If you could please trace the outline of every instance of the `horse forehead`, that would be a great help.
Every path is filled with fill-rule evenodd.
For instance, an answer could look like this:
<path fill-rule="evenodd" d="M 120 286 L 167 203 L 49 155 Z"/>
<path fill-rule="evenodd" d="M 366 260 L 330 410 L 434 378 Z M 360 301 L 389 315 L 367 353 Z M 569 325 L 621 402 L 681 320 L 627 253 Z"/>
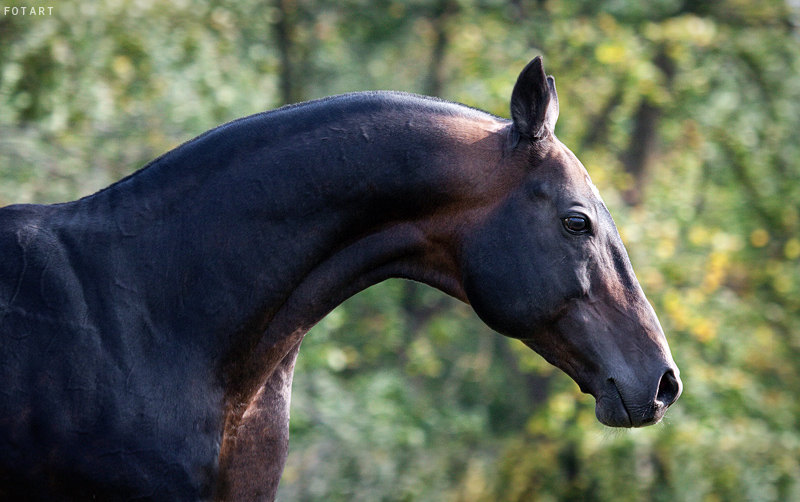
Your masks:
<path fill-rule="evenodd" d="M 591 178 L 587 172 L 585 172 L 583 179 L 584 182 L 589 189 L 593 195 L 601 204 L 605 206 L 605 204 L 597 186 L 592 182 Z"/>
<path fill-rule="evenodd" d="M 590 194 L 595 197 L 598 201 L 604 205 L 604 202 L 598 189 L 592 180 L 587 170 L 573 152 L 565 145 L 556 139 L 555 155 L 558 161 L 562 166 L 564 175 L 568 184 L 580 191 Z"/>

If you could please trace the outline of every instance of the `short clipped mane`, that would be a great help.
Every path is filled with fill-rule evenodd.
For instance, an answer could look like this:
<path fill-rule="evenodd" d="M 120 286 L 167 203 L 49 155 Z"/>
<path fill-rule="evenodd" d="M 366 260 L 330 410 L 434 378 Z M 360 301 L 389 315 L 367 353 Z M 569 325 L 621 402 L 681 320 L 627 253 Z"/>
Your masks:
<path fill-rule="evenodd" d="M 368 111 L 372 109 L 401 110 L 413 110 L 448 116 L 463 116 L 484 119 L 505 120 L 483 110 L 456 102 L 434 97 L 399 91 L 385 91 L 378 90 L 347 93 L 287 105 L 229 121 L 202 133 L 153 159 L 141 168 L 112 184 L 85 198 L 111 190 L 143 174 L 151 168 L 160 164 L 184 148 L 227 130 L 258 121 L 270 121 L 285 118 L 289 120 L 310 120 L 322 110 L 338 108 L 345 113 L 356 113 Z"/>

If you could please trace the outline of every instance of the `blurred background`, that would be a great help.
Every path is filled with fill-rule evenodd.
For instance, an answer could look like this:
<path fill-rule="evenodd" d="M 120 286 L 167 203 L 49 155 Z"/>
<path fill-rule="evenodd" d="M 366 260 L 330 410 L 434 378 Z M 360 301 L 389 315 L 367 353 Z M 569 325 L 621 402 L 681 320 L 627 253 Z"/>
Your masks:
<path fill-rule="evenodd" d="M 616 219 L 642 285 L 659 313 L 685 384 L 685 392 L 662 424 L 642 430 L 610 431 L 595 421 L 593 399 L 530 350 L 485 328 L 468 307 L 428 287 L 401 281 L 386 282 L 354 297 L 323 320 L 306 338 L 298 363 L 293 394 L 291 452 L 278 497 L 283 501 L 800 501 L 800 73 L 800 3 L 796 0 L 234 0 L 95 0 L 24 4 L 53 7 L 50 15 L 0 15 L 0 203 L 63 201 L 86 195 L 139 168 L 157 155 L 223 122 L 288 103 L 354 90 L 395 89 L 441 96 L 507 117 L 509 96 L 518 72 L 534 55 L 544 54 L 547 71 L 556 76 L 562 111 L 556 134 L 583 160 Z"/>

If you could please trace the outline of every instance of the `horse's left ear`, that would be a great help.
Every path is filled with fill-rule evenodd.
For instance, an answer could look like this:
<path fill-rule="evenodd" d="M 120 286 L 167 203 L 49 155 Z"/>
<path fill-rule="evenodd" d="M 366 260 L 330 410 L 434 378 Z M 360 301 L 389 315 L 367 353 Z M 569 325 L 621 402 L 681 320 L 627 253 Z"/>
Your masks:
<path fill-rule="evenodd" d="M 516 130 L 521 136 L 533 139 L 540 139 L 553 132 L 558 116 L 559 107 L 554 78 L 545 74 L 541 57 L 537 56 L 521 72 L 512 92 L 511 101 L 511 114 Z"/>

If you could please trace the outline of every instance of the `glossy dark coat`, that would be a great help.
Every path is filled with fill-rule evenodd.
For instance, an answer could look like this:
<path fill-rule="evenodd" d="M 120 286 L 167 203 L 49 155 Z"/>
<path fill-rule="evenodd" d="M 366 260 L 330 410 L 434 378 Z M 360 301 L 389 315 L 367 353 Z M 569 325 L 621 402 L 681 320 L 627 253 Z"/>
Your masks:
<path fill-rule="evenodd" d="M 682 389 L 660 325 L 638 284 L 609 213 L 577 158 L 552 135 L 558 109 L 555 87 L 537 58 L 523 70 L 512 94 L 511 122 L 459 105 L 419 96 L 384 92 L 351 94 L 279 109 L 223 125 L 158 158 L 137 173 L 92 196 L 68 204 L 9 206 L 0 212 L 0 496 L 38 499 L 272 500 L 287 455 L 289 398 L 295 359 L 306 331 L 348 296 L 392 276 L 422 281 L 466 302 L 495 330 L 523 341 L 569 375 L 597 401 L 597 418 L 611 426 L 640 426 L 657 422 Z"/>

